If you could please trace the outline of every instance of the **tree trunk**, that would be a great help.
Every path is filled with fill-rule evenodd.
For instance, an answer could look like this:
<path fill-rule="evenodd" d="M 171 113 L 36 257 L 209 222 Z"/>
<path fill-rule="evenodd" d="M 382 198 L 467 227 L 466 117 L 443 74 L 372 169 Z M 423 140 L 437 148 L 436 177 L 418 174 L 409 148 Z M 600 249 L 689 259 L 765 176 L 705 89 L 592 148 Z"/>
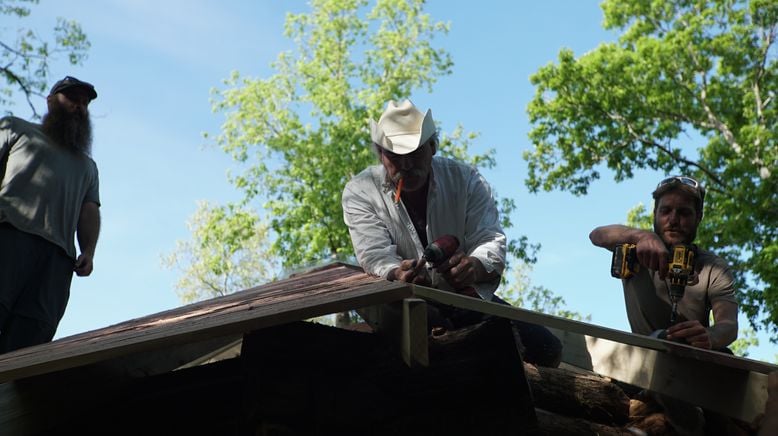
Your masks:
<path fill-rule="evenodd" d="M 529 381 L 536 407 L 567 416 L 583 418 L 588 420 L 610 425 L 623 425 L 628 421 L 629 415 L 630 399 L 619 386 L 599 376 L 579 374 L 559 368 L 538 367 L 524 363 L 525 373 Z"/>
<path fill-rule="evenodd" d="M 596 423 L 583 419 L 559 415 L 542 409 L 536 409 L 539 430 L 537 434 L 540 436 L 623 436 L 634 436 L 634 433 L 624 428 L 605 425 Z"/>

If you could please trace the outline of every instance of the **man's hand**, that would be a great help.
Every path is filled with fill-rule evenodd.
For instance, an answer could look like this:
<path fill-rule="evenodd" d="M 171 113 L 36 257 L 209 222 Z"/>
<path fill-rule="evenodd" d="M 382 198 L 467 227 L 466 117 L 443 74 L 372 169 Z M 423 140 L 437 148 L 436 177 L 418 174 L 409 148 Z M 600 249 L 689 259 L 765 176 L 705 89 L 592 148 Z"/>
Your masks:
<path fill-rule="evenodd" d="M 453 288 L 458 289 L 472 286 L 482 278 L 486 276 L 486 270 L 477 258 L 465 255 L 463 251 L 457 251 L 446 261 L 439 265 L 436 269 Z"/>
<path fill-rule="evenodd" d="M 658 271 L 661 278 L 664 280 L 667 274 L 670 253 L 659 235 L 652 231 L 639 229 L 616 224 L 596 227 L 589 235 L 591 241 L 594 245 L 611 250 L 616 246 L 626 243 L 635 244 L 636 248 L 637 259 L 642 266 L 651 270 Z"/>
<path fill-rule="evenodd" d="M 83 253 L 79 255 L 77 260 L 74 266 L 74 270 L 78 276 L 89 276 L 93 270 L 93 261 L 91 256 Z"/>
<path fill-rule="evenodd" d="M 712 342 L 710 332 L 698 320 L 688 321 L 680 322 L 672 326 L 667 329 L 667 340 L 677 340 L 681 339 L 690 345 L 695 347 L 707 349 L 712 349 Z"/>
<path fill-rule="evenodd" d="M 422 260 L 418 261 L 414 259 L 406 259 L 401 262 L 401 265 L 390 272 L 387 278 L 393 281 L 399 281 L 416 284 L 424 286 L 431 286 L 432 282 L 426 269 L 426 261 Z"/>
<path fill-rule="evenodd" d="M 669 252 L 666 246 L 659 236 L 655 233 L 646 231 L 642 233 L 636 245 L 636 252 L 639 263 L 645 267 L 653 270 L 658 271 L 660 278 L 664 280 L 667 275 L 669 262 Z"/>

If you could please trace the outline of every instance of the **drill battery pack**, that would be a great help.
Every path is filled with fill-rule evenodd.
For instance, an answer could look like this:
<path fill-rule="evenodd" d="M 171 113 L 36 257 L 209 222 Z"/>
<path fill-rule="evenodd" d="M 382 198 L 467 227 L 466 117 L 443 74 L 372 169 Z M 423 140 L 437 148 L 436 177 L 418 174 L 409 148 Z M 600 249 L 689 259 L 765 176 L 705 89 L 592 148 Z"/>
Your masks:
<path fill-rule="evenodd" d="M 611 265 L 611 275 L 616 278 L 625 279 L 632 277 L 639 271 L 640 265 L 637 260 L 636 249 L 636 245 L 626 243 L 614 247 Z"/>

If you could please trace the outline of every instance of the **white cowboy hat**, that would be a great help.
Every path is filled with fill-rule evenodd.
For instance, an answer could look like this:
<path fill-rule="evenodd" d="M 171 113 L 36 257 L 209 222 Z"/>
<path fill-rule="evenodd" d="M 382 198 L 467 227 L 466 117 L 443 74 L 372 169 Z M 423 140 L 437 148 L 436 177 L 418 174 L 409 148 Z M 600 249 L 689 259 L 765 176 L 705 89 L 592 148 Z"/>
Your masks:
<path fill-rule="evenodd" d="M 426 114 L 423 114 L 407 99 L 398 105 L 395 101 L 390 100 L 385 111 L 377 122 L 370 120 L 371 135 L 372 141 L 387 150 L 395 154 L 404 155 L 414 151 L 423 144 L 437 131 L 433 120 L 431 110 L 427 110 Z"/>

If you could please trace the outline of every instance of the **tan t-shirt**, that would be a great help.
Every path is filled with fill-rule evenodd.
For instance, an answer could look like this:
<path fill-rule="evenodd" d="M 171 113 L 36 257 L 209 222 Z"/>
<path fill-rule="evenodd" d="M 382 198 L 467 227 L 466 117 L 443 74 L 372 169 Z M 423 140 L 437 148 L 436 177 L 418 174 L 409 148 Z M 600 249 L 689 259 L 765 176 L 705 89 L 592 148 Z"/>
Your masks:
<path fill-rule="evenodd" d="M 8 153 L 5 173 L 0 181 L 0 222 L 7 222 L 22 231 L 38 235 L 63 248 L 70 257 L 76 258 L 74 238 L 82 203 L 93 202 L 99 205 L 99 185 L 97 165 L 87 154 L 75 152 L 52 143 L 42 131 L 40 126 L 15 117 L 5 117 L 0 120 L 0 162 Z"/>
<path fill-rule="evenodd" d="M 692 276 L 684 291 L 683 297 L 678 304 L 679 321 L 698 320 L 705 326 L 709 326 L 709 319 L 712 303 L 719 300 L 737 303 L 733 286 L 735 281 L 725 260 L 709 252 L 698 249 L 695 261 L 696 277 Z M 648 335 L 657 330 L 670 327 L 671 306 L 668 294 L 669 284 L 666 280 L 661 280 L 657 272 L 642 267 L 635 276 L 622 281 L 628 318 L 633 332 Z"/>

